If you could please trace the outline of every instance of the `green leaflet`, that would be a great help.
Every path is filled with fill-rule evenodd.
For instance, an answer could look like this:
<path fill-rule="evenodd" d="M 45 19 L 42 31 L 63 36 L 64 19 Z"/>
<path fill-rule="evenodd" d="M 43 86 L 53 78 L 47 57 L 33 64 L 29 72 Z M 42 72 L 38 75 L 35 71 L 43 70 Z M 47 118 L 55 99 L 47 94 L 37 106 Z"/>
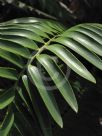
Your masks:
<path fill-rule="evenodd" d="M 13 35 L 0 35 L 0 39 L 7 40 L 17 43 L 23 46 L 23 47 L 35 50 L 39 49 L 38 48 L 37 44 L 33 41 L 32 40 L 25 37 Z"/>
<path fill-rule="evenodd" d="M 76 26 L 74 30 L 74 28 L 72 29 L 70 29 L 66 31 L 61 35 L 64 37 L 68 37 L 73 39 L 81 44 L 83 45 L 81 46 L 83 46 L 89 50 L 96 53 L 97 54 L 101 56 L 102 56 L 102 45 L 99 45 L 101 44 L 89 36 L 85 34 L 78 31 L 77 32 L 78 27 L 76 30 Z M 96 38 L 95 35 L 94 38 Z"/>
<path fill-rule="evenodd" d="M 1 49 L 0 50 L 0 57 L 8 61 L 21 68 L 23 68 L 24 64 L 24 63 L 21 57 L 14 54 Z"/>
<path fill-rule="evenodd" d="M 37 25 L 39 24 L 34 24 L 33 28 L 34 27 L 37 28 L 46 33 L 49 34 L 53 35 L 52 31 L 53 33 L 53 29 L 50 28 L 49 30 L 48 26 L 46 29 L 46 26 L 43 25 L 43 27 L 41 24 Z"/>
<path fill-rule="evenodd" d="M 95 83 L 96 82 L 95 79 L 91 74 L 79 60 L 69 51 L 64 47 L 62 45 L 54 44 L 56 45 L 52 45 L 47 47 L 46 48 L 55 54 L 64 62 L 66 63 L 64 64 L 67 64 L 71 69 L 84 78 L 85 78 L 90 81 Z"/>
<path fill-rule="evenodd" d="M 0 96 L 0 109 L 3 109 L 7 106 L 14 100 L 15 96 L 15 90 L 12 88 L 11 88 L 8 90 L 3 92 Z"/>
<path fill-rule="evenodd" d="M 33 118 L 35 116 L 33 115 L 34 113 L 33 114 L 31 103 L 27 93 L 26 94 L 25 90 L 19 87 L 18 86 L 17 90 L 20 97 L 26 105 L 29 110 L 29 111 Z"/>
<path fill-rule="evenodd" d="M 97 29 L 96 27 L 96 30 L 92 29 L 89 29 L 91 28 L 86 25 L 84 28 L 84 25 L 78 25 L 76 26 L 71 28 L 63 33 L 62 35 L 66 35 L 70 32 L 73 32 L 71 33 L 75 32 L 79 32 L 81 34 L 85 34 L 83 35 L 87 36 L 93 40 L 93 39 L 97 42 L 102 45 L 102 36 L 96 32 Z M 101 33 L 102 35 L 102 32 Z"/>
<path fill-rule="evenodd" d="M 21 29 L 22 30 L 23 29 L 28 30 L 35 33 L 36 34 L 40 36 L 45 38 L 49 38 L 49 36 L 45 33 L 39 29 L 35 27 L 34 26 L 33 24 L 28 26 L 28 24 L 14 24 L 16 25 L 12 25 L 0 26 L 1 31 L 3 29 Z"/>
<path fill-rule="evenodd" d="M 14 114 L 11 109 L 9 110 L 8 110 L 2 125 L 0 129 L 0 136 L 7 136 L 8 135 L 10 130 L 12 127 L 14 120 Z"/>
<path fill-rule="evenodd" d="M 92 31 L 93 32 L 99 35 L 100 36 L 102 36 L 102 30 L 101 30 L 93 25 L 86 23 L 84 24 L 78 25 L 81 26 L 83 28 L 85 28 Z M 93 38 L 94 38 L 94 37 L 93 36 Z"/>
<path fill-rule="evenodd" d="M 50 31 L 54 33 L 58 33 L 59 30 L 57 29 L 56 31 L 55 26 L 54 28 L 51 24 L 50 27 L 47 22 L 45 22 L 43 23 L 42 21 L 41 26 L 42 26 L 49 30 Z"/>
<path fill-rule="evenodd" d="M 86 48 L 82 46 L 83 45 L 79 43 L 73 39 L 65 37 L 60 37 L 62 38 L 57 38 L 56 41 L 57 42 L 62 44 L 71 49 L 80 55 L 95 66 L 101 70 L 102 70 L 102 60 L 94 53 L 90 51 Z"/>
<path fill-rule="evenodd" d="M 31 90 L 30 85 L 29 87 L 28 77 L 25 75 L 23 75 L 22 78 L 22 80 L 27 91 L 32 103 L 34 111 L 35 111 L 37 118 L 39 121 L 41 128 L 41 129 L 43 132 L 44 136 L 50 136 L 49 130 L 45 128 L 48 127 L 49 127 L 47 123 L 47 126 L 46 126 L 42 115 L 40 111 L 40 106 L 39 108 L 35 99 L 34 94 L 35 93 L 31 92 L 35 90 Z"/>
<path fill-rule="evenodd" d="M 33 84 L 35 84 L 39 92 L 39 93 L 43 100 L 48 110 L 52 116 L 53 118 L 60 127 L 63 127 L 63 124 L 62 119 L 59 112 L 57 105 L 54 98 L 52 94 L 47 91 L 46 90 L 45 86 L 44 85 L 40 74 L 37 68 L 37 67 L 30 65 L 28 67 L 28 72 L 30 77 L 33 82 Z"/>
<path fill-rule="evenodd" d="M 72 89 L 69 82 L 68 82 L 66 78 L 60 69 L 51 58 L 47 55 L 46 55 L 42 54 L 44 55 L 39 55 L 38 54 L 37 59 L 43 66 L 49 74 L 52 79 L 56 85 L 60 92 L 64 98 L 72 108 L 73 110 L 77 112 L 78 111 L 78 107 L 77 102 Z"/>
<path fill-rule="evenodd" d="M 55 21 L 50 20 L 52 21 L 47 20 L 46 19 L 44 23 L 47 25 L 48 25 L 54 29 L 61 32 L 65 30 L 65 27 L 63 26 L 59 23 Z"/>
<path fill-rule="evenodd" d="M 86 28 L 85 28 L 82 26 L 80 26 L 79 29 L 75 30 L 90 37 L 100 44 L 102 45 L 102 36 L 101 36 L 95 32 Z"/>
<path fill-rule="evenodd" d="M 17 80 L 17 71 L 15 69 L 11 68 L 4 67 L 0 67 L 0 77 L 7 78 L 13 80 Z"/>
<path fill-rule="evenodd" d="M 4 40 L 0 39 L 0 49 L 2 49 L 9 52 L 20 55 L 21 56 L 25 58 L 29 58 L 30 54 L 29 50 L 16 43 L 8 41 L 9 40 Z"/>
<path fill-rule="evenodd" d="M 53 32 L 58 32 L 52 28 L 50 27 L 48 25 L 46 26 L 46 24 L 45 23 L 27 23 L 27 24 L 26 23 L 19 23 L 20 24 L 4 25 L 4 26 L 0 26 L 1 30 L 3 27 L 5 27 L 5 30 L 6 28 L 9 28 L 13 26 L 15 26 L 15 27 L 22 26 L 23 25 L 23 28 L 20 29 L 26 29 L 26 25 L 29 30 L 37 34 L 38 33 L 38 35 L 42 36 L 42 37 L 45 37 L 46 36 L 47 37 L 46 32 L 47 34 L 50 34 L 53 35 Z M 41 31 L 41 33 L 46 33 L 42 36 L 42 34 L 40 34 L 37 31 L 39 31 L 40 32 Z M 31 26 L 33 30 L 31 30 Z M 36 32 L 33 31 L 37 30 Z M 39 30 L 41 30 L 39 31 Z M 30 27 L 29 27 L 30 26 Z M 45 36 L 44 35 L 45 35 Z"/>
<path fill-rule="evenodd" d="M 19 27 L 18 29 L 14 28 L 16 29 L 8 28 L 6 29 L 0 29 L 0 34 L 5 35 L 14 35 L 28 38 L 29 39 L 39 42 L 44 43 L 43 39 L 38 35 L 33 32 L 29 30 L 23 29 L 24 28 L 20 29 Z"/>
<path fill-rule="evenodd" d="M 45 21 L 43 20 L 42 22 L 38 22 L 34 23 L 34 25 L 32 26 L 39 28 L 41 30 L 46 32 L 50 34 L 55 33 L 56 33 L 60 30 L 57 29 L 57 31 L 55 28 L 51 27 L 52 26 L 48 24 L 46 20 Z"/>
<path fill-rule="evenodd" d="M 97 28 L 102 32 L 102 24 L 94 23 L 92 23 L 90 24 Z"/>

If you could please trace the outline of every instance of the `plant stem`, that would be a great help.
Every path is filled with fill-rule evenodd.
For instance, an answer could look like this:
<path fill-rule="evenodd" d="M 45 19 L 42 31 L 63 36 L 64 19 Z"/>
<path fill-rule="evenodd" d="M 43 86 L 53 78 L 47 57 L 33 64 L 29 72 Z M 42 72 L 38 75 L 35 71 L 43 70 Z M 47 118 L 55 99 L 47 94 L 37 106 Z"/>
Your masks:
<path fill-rule="evenodd" d="M 44 52 L 45 47 L 49 45 L 53 38 L 51 39 L 47 42 L 40 48 L 39 49 L 37 53 L 31 57 L 28 63 L 26 64 L 28 65 L 32 63 L 36 56 L 38 56 L 43 50 Z"/>
<path fill-rule="evenodd" d="M 55 37 L 54 37 L 52 38 L 48 41 L 40 48 L 39 49 L 36 54 L 35 53 L 34 55 L 35 51 L 33 52 L 27 63 L 24 67 L 22 71 L 20 72 L 18 76 L 18 80 L 16 81 L 14 85 L 14 88 L 15 90 L 18 84 L 18 82 L 23 74 L 24 74 L 25 71 L 32 62 L 33 62 L 37 55 L 39 55 L 43 50 L 44 52 L 44 48 L 45 50 L 47 45 L 48 46 L 51 42 L 51 40 L 52 42 Z"/>

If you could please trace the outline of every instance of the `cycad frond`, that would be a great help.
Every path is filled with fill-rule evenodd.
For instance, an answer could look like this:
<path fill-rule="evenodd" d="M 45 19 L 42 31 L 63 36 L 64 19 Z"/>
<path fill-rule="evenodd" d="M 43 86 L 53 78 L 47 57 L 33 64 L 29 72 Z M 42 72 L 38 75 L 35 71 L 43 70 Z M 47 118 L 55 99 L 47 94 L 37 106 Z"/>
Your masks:
<path fill-rule="evenodd" d="M 63 62 L 75 72 L 79 75 L 88 80 L 95 83 L 96 81 L 92 74 L 86 68 L 71 51 L 73 51 L 82 56 L 82 57 L 101 70 L 102 70 L 102 60 L 98 57 L 102 55 L 102 24 L 83 24 L 75 26 L 69 29 L 68 30 L 58 23 L 53 21 L 40 19 L 30 17 L 28 18 L 22 18 L 9 21 L 0 24 L 0 58 L 4 59 L 9 63 L 9 67 L 5 65 L 5 67 L 0 67 L 0 78 L 6 78 L 13 81 L 10 88 L 4 88 L 5 90 L 0 97 L 0 109 L 3 109 L 8 106 L 8 112 L 3 124 L 0 130 L 0 135 L 5 136 L 9 133 L 12 126 L 15 127 L 22 136 L 31 135 L 29 136 L 37 135 L 31 132 L 33 129 L 32 123 L 35 119 L 34 114 L 35 114 L 39 122 L 40 123 L 36 123 L 41 127 L 40 131 L 43 132 L 43 135 L 48 136 L 52 133 L 46 129 L 46 125 L 44 119 L 42 115 L 41 110 L 34 95 L 34 93 L 38 92 L 51 116 L 60 127 L 63 127 L 63 123 L 57 103 L 55 99 L 52 91 L 48 91 L 48 88 L 46 87 L 46 83 L 42 77 L 40 63 L 43 68 L 44 72 L 46 72 L 52 80 L 58 90 L 63 97 L 73 110 L 76 112 L 78 111 L 78 107 L 76 99 L 71 86 L 66 76 L 61 69 L 58 63 L 53 60 L 54 56 L 58 58 Z M 28 124 L 29 130 L 28 132 L 25 124 L 24 126 L 24 120 Z M 15 111 L 15 119 L 13 119 L 14 113 Z M 13 111 L 10 110 L 13 109 Z M 27 111 L 27 113 L 24 112 Z"/>

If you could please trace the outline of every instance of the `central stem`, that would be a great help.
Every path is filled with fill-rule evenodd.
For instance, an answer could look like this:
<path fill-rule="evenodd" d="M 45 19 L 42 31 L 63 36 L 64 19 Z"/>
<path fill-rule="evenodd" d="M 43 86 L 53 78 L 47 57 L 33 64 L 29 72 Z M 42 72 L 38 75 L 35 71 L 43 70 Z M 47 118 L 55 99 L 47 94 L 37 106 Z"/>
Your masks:
<path fill-rule="evenodd" d="M 39 49 L 37 52 L 38 53 L 33 54 L 35 53 L 33 52 L 27 63 L 24 67 L 22 71 L 20 73 L 18 77 L 18 80 L 15 82 L 14 87 L 15 89 L 17 87 L 18 83 L 19 80 L 24 73 L 26 69 L 28 66 L 29 65 L 31 64 L 38 54 L 39 55 L 43 50 L 44 52 L 44 50 L 46 47 L 47 46 L 51 43 L 51 40 L 52 42 L 55 37 L 54 37 L 47 42 L 40 48 Z"/>
<path fill-rule="evenodd" d="M 34 54 L 30 57 L 30 59 L 27 64 L 27 66 L 33 62 L 33 61 L 36 57 L 38 55 L 43 51 L 44 51 L 45 48 L 46 50 L 46 46 L 48 46 L 55 37 L 54 37 L 47 42 L 40 48 L 39 49 L 37 53 L 36 54 L 32 53 Z"/>

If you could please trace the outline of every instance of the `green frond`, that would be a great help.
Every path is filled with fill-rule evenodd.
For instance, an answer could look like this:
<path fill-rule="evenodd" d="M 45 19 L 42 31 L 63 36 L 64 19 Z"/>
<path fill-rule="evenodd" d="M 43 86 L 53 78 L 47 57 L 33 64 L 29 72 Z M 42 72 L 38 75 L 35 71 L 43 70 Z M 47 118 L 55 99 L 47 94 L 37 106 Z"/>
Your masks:
<path fill-rule="evenodd" d="M 101 70 L 102 70 L 102 61 L 100 57 L 102 54 L 102 24 L 89 23 L 81 24 L 67 29 L 57 22 L 45 19 L 39 19 L 31 17 L 27 18 L 22 18 L 16 19 L 2 23 L 0 23 L 0 59 L 4 60 L 8 63 L 1 64 L 0 69 L 0 78 L 5 78 L 9 84 L 8 86 L 4 86 L 3 91 L 0 95 L 0 108 L 1 110 L 5 108 L 8 109 L 4 119 L 1 125 L 0 132 L 0 136 L 7 136 L 14 127 L 17 130 L 21 136 L 35 136 L 37 135 L 52 136 L 51 129 L 51 123 L 49 119 L 42 114 L 42 109 L 39 105 L 43 105 L 44 110 L 49 112 L 53 119 L 62 129 L 63 123 L 61 115 L 60 116 L 59 106 L 56 101 L 55 97 L 53 93 L 53 89 L 57 89 L 62 96 L 65 100 L 75 112 L 78 112 L 78 106 L 77 101 L 72 88 L 69 81 L 68 77 L 64 73 L 58 62 L 53 60 L 53 57 L 56 57 L 67 66 L 79 75 L 84 78 L 96 84 L 96 80 L 93 76 L 79 59 L 73 53 L 73 51 L 84 58 L 94 66 Z M 49 84 L 47 79 L 45 80 L 47 74 L 49 79 L 54 83 L 54 88 Z M 36 123 L 37 128 L 33 127 Z M 49 88 L 51 89 L 49 92 Z"/>

